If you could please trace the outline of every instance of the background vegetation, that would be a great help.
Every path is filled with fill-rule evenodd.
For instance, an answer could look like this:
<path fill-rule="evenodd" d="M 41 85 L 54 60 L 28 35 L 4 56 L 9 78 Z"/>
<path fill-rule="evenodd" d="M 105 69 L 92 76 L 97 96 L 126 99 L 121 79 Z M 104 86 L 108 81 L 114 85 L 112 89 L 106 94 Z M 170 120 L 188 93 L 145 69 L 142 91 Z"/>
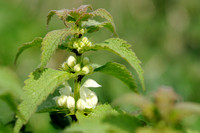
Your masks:
<path fill-rule="evenodd" d="M 94 9 L 101 8 L 105 8 L 113 15 L 119 37 L 129 42 L 138 57 L 141 61 L 145 72 L 146 91 L 144 94 L 150 94 L 161 86 L 172 86 L 184 100 L 196 102 L 200 102 L 200 95 L 199 91 L 200 81 L 200 9 L 200 1 L 196 0 L 121 0 L 106 0 L 102 1 L 98 0 L 61 0 L 57 1 L 53 0 L 0 0 L 0 62 L 1 70 L 6 69 L 6 73 L 0 72 L 0 83 L 6 83 L 7 79 L 13 78 L 13 82 L 8 84 L 19 89 L 30 72 L 34 70 L 39 65 L 40 53 L 40 48 L 35 48 L 25 51 L 15 67 L 14 62 L 14 58 L 18 48 L 22 43 L 31 41 L 34 37 L 39 36 L 43 37 L 47 33 L 46 26 L 46 16 L 49 10 L 78 7 L 83 4 L 91 4 Z M 130 92 L 127 86 L 112 77 L 105 74 L 96 74 L 92 77 L 102 85 L 102 89 L 97 89 L 96 92 L 101 103 L 112 103 L 113 100 L 126 93 Z M 53 127 L 48 123 L 49 119 L 48 114 L 36 114 L 30 121 L 30 125 L 38 132 L 54 131 Z M 103 51 L 98 51 L 94 57 L 93 51 L 88 54 L 92 61 L 103 64 L 109 60 L 119 62 L 124 64 L 136 75 L 134 71 L 125 61 L 111 53 Z M 0 117 L 1 123 L 7 123 L 13 116 L 12 111 L 3 100 L 0 100 Z M 110 33 L 105 28 L 89 37 L 94 42 L 99 42 L 111 37 Z M 56 68 L 65 60 L 69 53 L 57 53 L 48 65 L 49 67 Z M 60 28 L 64 28 L 63 24 L 54 16 L 49 27 L 49 31 Z M 131 112 L 131 107 L 125 106 L 124 109 Z M 40 125 L 37 124 L 38 118 L 40 118 Z M 141 91 L 141 87 L 138 83 L 138 87 Z M 9 72 L 11 76 L 9 78 Z"/>

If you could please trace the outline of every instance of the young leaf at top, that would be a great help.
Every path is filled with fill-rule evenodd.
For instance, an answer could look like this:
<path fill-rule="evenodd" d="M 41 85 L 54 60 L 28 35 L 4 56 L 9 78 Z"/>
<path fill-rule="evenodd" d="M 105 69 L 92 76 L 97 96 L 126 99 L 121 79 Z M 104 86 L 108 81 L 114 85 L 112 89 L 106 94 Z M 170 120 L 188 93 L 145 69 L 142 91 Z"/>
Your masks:
<path fill-rule="evenodd" d="M 113 76 L 119 79 L 123 82 L 129 86 L 129 88 L 136 92 L 137 92 L 134 80 L 132 75 L 127 69 L 124 65 L 117 63 L 111 62 L 109 62 L 104 65 L 95 69 L 94 72 L 101 72 L 112 75 Z"/>
<path fill-rule="evenodd" d="M 48 33 L 44 38 L 42 42 L 42 49 L 41 60 L 41 64 L 40 68 L 44 69 L 50 59 L 52 55 L 55 51 L 58 46 L 59 45 L 65 40 L 67 36 L 72 35 L 76 33 L 76 30 L 74 30 L 70 28 L 67 29 L 55 30 Z"/>
<path fill-rule="evenodd" d="M 40 77 L 36 79 L 35 78 L 35 72 L 31 74 L 29 79 L 25 81 L 24 92 L 22 99 L 23 99 L 22 103 L 18 106 L 18 108 L 20 112 L 23 117 L 19 117 L 14 128 L 14 132 L 17 133 L 18 133 L 21 128 L 28 120 L 31 116 L 36 110 L 39 105 L 46 99 L 49 94 L 53 93 L 56 88 L 62 83 L 67 80 L 68 80 L 73 77 L 73 75 L 67 72 L 50 69 L 44 69 L 42 73 L 40 73 Z"/>
<path fill-rule="evenodd" d="M 98 9 L 92 12 L 91 14 L 94 16 L 99 16 L 107 20 L 110 24 L 108 24 L 104 27 L 106 27 L 112 31 L 113 31 L 115 35 L 117 35 L 115 26 L 113 18 L 111 14 L 106 10 L 102 8 Z"/>
<path fill-rule="evenodd" d="M 77 23 L 81 21 L 85 21 L 89 18 L 93 16 L 92 15 L 88 13 L 87 12 L 88 9 L 92 10 L 92 9 L 91 5 L 81 5 L 79 8 L 75 9 L 75 8 L 71 10 L 67 9 L 57 10 L 53 10 L 48 13 L 47 20 L 47 29 L 52 16 L 54 16 L 56 14 L 59 18 L 60 19 L 63 21 L 66 26 L 67 26 L 67 23 L 72 23 L 70 22 Z"/>
<path fill-rule="evenodd" d="M 113 52 L 117 54 L 126 60 L 136 71 L 139 76 L 139 77 L 143 90 L 145 90 L 144 79 L 143 74 L 143 70 L 141 66 L 140 67 L 141 62 L 140 61 L 135 54 L 130 48 L 129 50 L 130 45 L 125 41 L 121 39 L 117 38 L 112 38 L 110 39 L 109 39 L 101 43 L 99 43 L 95 44 L 94 48 L 92 49 L 100 49 L 107 50 Z"/>
<path fill-rule="evenodd" d="M 21 47 L 20 46 L 16 55 L 14 63 L 16 64 L 18 58 L 24 50 L 25 50 L 34 46 L 41 46 L 42 40 L 44 40 L 40 37 L 35 38 L 32 42 L 30 42 L 24 43 Z"/>

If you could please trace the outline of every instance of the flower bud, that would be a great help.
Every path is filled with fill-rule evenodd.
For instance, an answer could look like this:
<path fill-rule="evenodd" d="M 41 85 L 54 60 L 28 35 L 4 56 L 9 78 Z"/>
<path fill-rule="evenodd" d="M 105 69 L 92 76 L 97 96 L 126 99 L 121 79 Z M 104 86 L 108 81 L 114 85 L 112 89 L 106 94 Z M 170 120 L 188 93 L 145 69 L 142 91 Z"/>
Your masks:
<path fill-rule="evenodd" d="M 75 101 L 73 97 L 72 96 L 68 96 L 65 102 L 65 106 L 70 109 L 74 109 L 75 107 Z"/>
<path fill-rule="evenodd" d="M 77 109 L 80 110 L 84 110 L 86 108 L 86 104 L 84 100 L 80 99 L 77 101 Z"/>
<path fill-rule="evenodd" d="M 80 64 L 78 64 L 74 66 L 74 70 L 75 72 L 79 72 L 81 69 L 81 68 Z"/>
<path fill-rule="evenodd" d="M 90 43 L 89 41 L 87 44 L 88 47 L 91 47 L 92 45 L 91 41 Z"/>
<path fill-rule="evenodd" d="M 82 72 L 83 70 L 85 74 L 88 74 L 90 71 L 89 66 L 87 65 L 83 67 L 82 70 Z"/>
<path fill-rule="evenodd" d="M 81 41 L 80 43 L 80 47 L 84 47 L 85 45 L 85 43 Z"/>
<path fill-rule="evenodd" d="M 56 101 L 57 105 L 60 106 L 65 106 L 65 103 L 67 99 L 67 96 L 61 95 L 63 96 L 58 97 Z"/>
<path fill-rule="evenodd" d="M 61 67 L 62 67 L 62 69 L 66 71 L 70 69 L 69 68 L 67 62 L 64 62 Z"/>
<path fill-rule="evenodd" d="M 83 61 L 83 65 L 88 65 L 90 62 L 88 57 L 84 57 Z"/>
<path fill-rule="evenodd" d="M 68 61 L 67 59 L 67 63 L 69 67 L 73 67 L 76 63 L 76 60 L 74 56 L 69 56 Z"/>
<path fill-rule="evenodd" d="M 92 65 L 89 65 L 89 73 L 91 73 L 95 70 L 94 69 Z"/>
<path fill-rule="evenodd" d="M 83 36 L 82 41 L 84 44 L 88 43 L 88 38 L 87 37 L 84 37 Z"/>
<path fill-rule="evenodd" d="M 84 29 L 81 29 L 80 32 L 81 33 L 83 34 L 85 32 Z"/>
<path fill-rule="evenodd" d="M 73 45 L 74 48 L 78 48 L 79 46 L 77 42 L 74 42 Z"/>

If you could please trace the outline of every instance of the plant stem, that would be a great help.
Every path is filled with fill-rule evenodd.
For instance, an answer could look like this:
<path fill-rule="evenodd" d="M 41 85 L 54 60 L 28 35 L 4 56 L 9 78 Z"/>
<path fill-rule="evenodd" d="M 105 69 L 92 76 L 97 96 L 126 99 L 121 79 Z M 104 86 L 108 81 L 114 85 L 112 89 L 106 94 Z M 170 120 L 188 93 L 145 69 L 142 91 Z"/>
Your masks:
<path fill-rule="evenodd" d="M 75 82 L 74 92 L 75 106 L 75 110 L 76 112 L 76 107 L 78 99 L 80 98 L 80 94 L 79 91 L 80 93 L 81 81 L 83 77 L 82 75 L 77 75 L 79 76 L 75 79 L 74 83 Z M 82 60 L 82 54 L 77 54 L 79 55 L 76 54 L 77 65 L 78 64 L 80 64 L 81 66 Z"/>

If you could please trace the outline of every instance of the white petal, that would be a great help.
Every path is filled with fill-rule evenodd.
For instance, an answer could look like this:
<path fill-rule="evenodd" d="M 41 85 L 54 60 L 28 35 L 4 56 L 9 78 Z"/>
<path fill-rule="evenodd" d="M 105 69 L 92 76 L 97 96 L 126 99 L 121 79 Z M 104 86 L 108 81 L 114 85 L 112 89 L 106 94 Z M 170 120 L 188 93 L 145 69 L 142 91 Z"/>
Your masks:
<path fill-rule="evenodd" d="M 98 99 L 95 93 L 96 92 L 94 92 L 87 88 L 83 88 L 83 86 L 80 90 L 80 97 L 83 101 L 84 99 L 84 103 L 85 101 L 87 106 L 86 108 L 92 108 L 96 107 L 97 103 L 98 103 Z"/>
<path fill-rule="evenodd" d="M 70 109 L 74 109 L 75 107 L 75 101 L 73 97 L 69 96 L 68 96 L 66 101 L 65 104 L 66 102 L 66 107 L 68 107 Z"/>
<path fill-rule="evenodd" d="M 82 87 L 87 87 L 85 88 L 89 87 L 93 87 L 96 88 L 97 87 L 101 87 L 101 85 L 99 85 L 96 81 L 92 79 L 87 79 L 89 80 L 86 80 L 84 84 L 83 83 Z"/>
<path fill-rule="evenodd" d="M 79 99 L 77 102 L 77 109 L 80 110 L 84 110 L 86 108 L 86 104 L 84 100 L 83 99 Z"/>
<path fill-rule="evenodd" d="M 97 103 L 98 103 L 98 99 L 95 93 L 94 93 L 89 96 L 91 97 L 87 97 L 86 100 L 86 104 L 87 104 L 93 108 L 96 107 Z"/>
<path fill-rule="evenodd" d="M 76 64 L 76 60 L 74 56 L 69 56 L 68 60 L 67 61 L 68 66 L 72 67 Z"/>
<path fill-rule="evenodd" d="M 56 102 L 58 106 L 65 106 L 65 103 L 67 99 L 67 96 L 61 95 L 63 96 L 58 97 Z"/>
<path fill-rule="evenodd" d="M 59 93 L 62 95 L 70 96 L 72 93 L 72 88 L 67 84 L 69 83 L 65 83 L 65 87 L 61 88 L 60 87 Z"/>
<path fill-rule="evenodd" d="M 78 72 L 82 69 L 81 68 L 80 64 L 76 64 L 74 67 L 74 71 L 77 72 Z"/>

